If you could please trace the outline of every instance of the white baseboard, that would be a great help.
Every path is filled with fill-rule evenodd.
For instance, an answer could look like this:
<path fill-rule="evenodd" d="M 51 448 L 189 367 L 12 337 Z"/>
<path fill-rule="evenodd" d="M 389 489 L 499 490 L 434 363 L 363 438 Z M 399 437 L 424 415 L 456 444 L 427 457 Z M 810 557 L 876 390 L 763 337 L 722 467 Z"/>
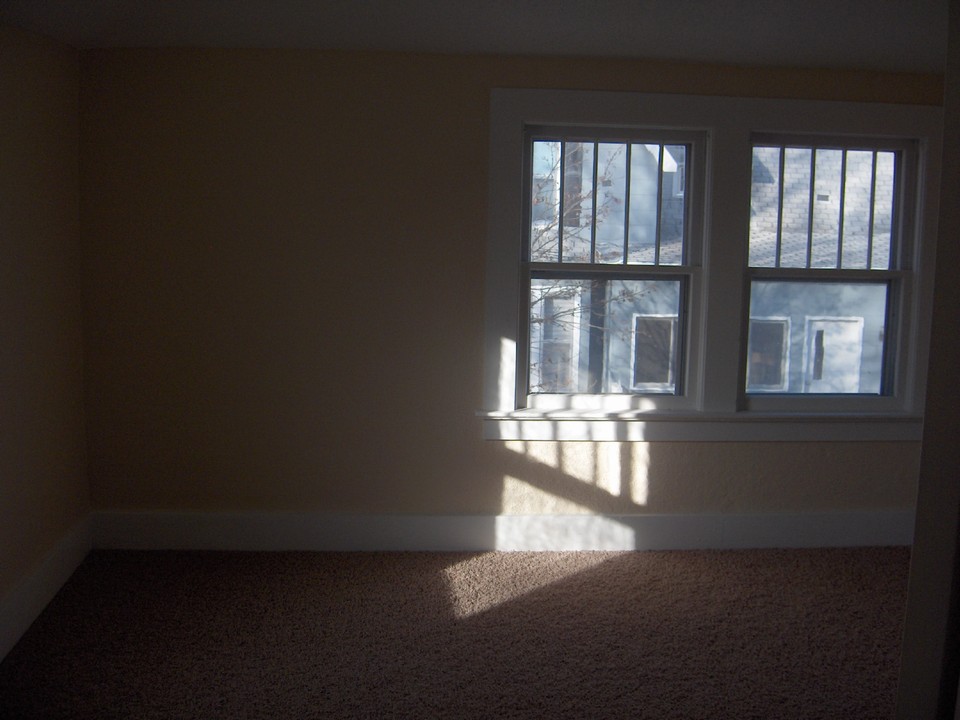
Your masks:
<path fill-rule="evenodd" d="M 338 515 L 299 513 L 104 512 L 93 514 L 93 546 L 99 548 L 124 549 L 174 549 L 272 551 L 292 550 L 328 551 L 648 550 L 831 547 L 910 545 L 913 539 L 914 513 L 909 510 L 743 515 L 642 515 L 620 516 L 573 515 L 532 516 L 434 515 Z"/>
<path fill-rule="evenodd" d="M 5 657 L 88 554 L 92 546 L 91 522 L 89 515 L 75 525 L 46 556 L 35 570 L 0 601 L 0 661 Z"/>

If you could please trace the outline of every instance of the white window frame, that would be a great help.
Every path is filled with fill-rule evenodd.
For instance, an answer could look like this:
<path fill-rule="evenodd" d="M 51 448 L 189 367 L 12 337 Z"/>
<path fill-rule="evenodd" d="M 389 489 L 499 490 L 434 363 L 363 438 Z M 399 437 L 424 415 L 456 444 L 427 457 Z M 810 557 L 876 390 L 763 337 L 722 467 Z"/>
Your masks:
<path fill-rule="evenodd" d="M 941 107 L 578 91 L 497 89 L 491 95 L 488 240 L 486 266 L 485 363 L 483 410 L 484 435 L 491 439 L 600 440 L 913 440 L 920 439 L 929 341 L 942 116 Z M 527 125 L 646 128 L 701 133 L 705 145 L 687 169 L 691 192 L 701 192 L 701 199 L 689 199 L 694 221 L 702 222 L 703 243 L 687 300 L 684 396 L 678 399 L 653 395 L 568 396 L 558 407 L 530 408 L 517 391 L 518 346 L 527 340 L 520 336 L 519 310 L 524 307 L 520 269 L 524 210 L 523 182 L 524 130 Z M 793 395 L 786 404 L 767 408 L 745 402 L 746 334 L 748 326 L 749 276 L 747 265 L 753 138 L 759 135 L 903 138 L 917 142 L 917 181 L 907 204 L 913 208 L 907 219 L 914 237 L 896 305 L 903 334 L 895 354 L 896 382 L 890 396 L 841 398 L 832 406 Z M 698 191 L 696 177 L 704 178 Z"/>

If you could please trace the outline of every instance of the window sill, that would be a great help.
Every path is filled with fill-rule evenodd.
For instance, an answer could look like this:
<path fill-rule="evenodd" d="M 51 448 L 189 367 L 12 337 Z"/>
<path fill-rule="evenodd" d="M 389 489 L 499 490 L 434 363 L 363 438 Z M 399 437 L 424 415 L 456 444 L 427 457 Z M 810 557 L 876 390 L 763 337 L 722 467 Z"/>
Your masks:
<path fill-rule="evenodd" d="M 484 438 L 490 440 L 567 441 L 629 441 L 790 442 L 848 442 L 885 441 L 916 442 L 922 439 L 923 418 L 911 415 L 740 413 L 682 413 L 618 412 L 524 409 L 526 410 L 479 412 L 484 428 Z"/>

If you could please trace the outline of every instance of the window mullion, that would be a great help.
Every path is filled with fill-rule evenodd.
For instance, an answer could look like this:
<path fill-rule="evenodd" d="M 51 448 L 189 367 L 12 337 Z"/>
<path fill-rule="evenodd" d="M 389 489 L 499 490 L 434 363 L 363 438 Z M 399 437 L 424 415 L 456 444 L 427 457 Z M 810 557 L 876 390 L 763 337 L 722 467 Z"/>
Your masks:
<path fill-rule="evenodd" d="M 843 149 L 841 162 L 839 211 L 838 226 L 839 232 L 837 250 L 837 258 L 836 265 L 838 269 L 843 267 L 844 236 L 845 230 L 845 221 L 846 181 L 848 151 Z"/>
<path fill-rule="evenodd" d="M 713 242 L 703 257 L 703 284 L 693 283 L 688 316 L 696 325 L 688 335 L 691 345 L 696 351 L 687 355 L 692 364 L 686 375 L 699 390 L 698 409 L 707 412 L 734 412 L 738 409 L 742 351 L 741 338 L 745 332 L 746 313 L 742 309 L 746 300 L 747 233 L 750 226 L 752 162 L 749 131 L 745 128 L 723 125 L 711 133 L 708 159 L 714 172 L 707 168 L 706 179 L 709 184 L 705 191 L 712 211 L 705 219 L 705 236 Z"/>
<path fill-rule="evenodd" d="M 867 237 L 867 268 L 872 270 L 873 262 L 873 240 L 875 216 L 876 183 L 877 161 L 877 151 L 872 152 L 871 169 L 871 176 L 868 214 L 869 214 Z M 888 268 L 890 264 L 888 260 Z"/>
<path fill-rule="evenodd" d="M 664 152 L 664 145 L 660 143 L 658 155 L 658 174 L 657 193 L 656 208 L 655 245 L 654 264 L 658 265 L 660 261 L 661 241 L 662 214 L 663 192 L 663 174 Z"/>
<path fill-rule="evenodd" d="M 806 268 L 811 268 L 812 264 L 815 199 L 816 161 L 816 149 L 811 149 L 809 191 L 808 205 L 807 232 Z"/>
<path fill-rule="evenodd" d="M 565 197 L 566 193 L 565 182 L 566 184 L 566 150 L 567 142 L 564 140 L 559 142 L 559 150 L 560 156 L 559 163 L 559 176 L 558 189 L 559 187 L 557 222 L 558 226 L 557 231 L 557 261 L 563 261 L 563 250 L 565 227 L 566 201 Z"/>
<path fill-rule="evenodd" d="M 776 239 L 775 260 L 775 267 L 781 267 L 782 253 L 783 208 L 785 193 L 785 162 L 786 158 L 785 147 L 781 146 L 779 150 L 778 179 L 778 185 L 779 195 L 777 217 Z"/>
<path fill-rule="evenodd" d="M 598 193 L 599 151 L 599 143 L 593 142 L 593 160 L 592 175 L 591 228 L 590 251 L 590 263 L 596 262 L 596 236 Z"/>
<path fill-rule="evenodd" d="M 627 264 L 629 257 L 629 249 L 631 190 L 632 179 L 631 175 L 632 167 L 632 143 L 626 143 L 625 158 L 625 178 L 624 201 L 624 226 L 623 249 L 622 264 Z"/>

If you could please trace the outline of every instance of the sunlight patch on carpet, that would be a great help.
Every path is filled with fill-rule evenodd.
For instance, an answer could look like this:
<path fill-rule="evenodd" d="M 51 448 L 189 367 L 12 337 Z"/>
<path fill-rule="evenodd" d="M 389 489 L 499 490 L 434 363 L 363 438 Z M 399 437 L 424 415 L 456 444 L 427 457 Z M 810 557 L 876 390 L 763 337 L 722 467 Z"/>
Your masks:
<path fill-rule="evenodd" d="M 559 554 L 543 553 L 509 553 L 510 558 L 504 558 L 504 553 L 491 552 L 474 556 L 445 569 L 453 611 L 457 618 L 466 618 L 477 615 L 535 592 L 548 592 L 551 585 L 568 579 L 582 572 L 598 566 L 611 558 L 611 553 L 597 552 L 563 553 L 562 558 Z M 529 556 L 528 563 L 516 563 L 517 558 L 523 555 Z"/>

